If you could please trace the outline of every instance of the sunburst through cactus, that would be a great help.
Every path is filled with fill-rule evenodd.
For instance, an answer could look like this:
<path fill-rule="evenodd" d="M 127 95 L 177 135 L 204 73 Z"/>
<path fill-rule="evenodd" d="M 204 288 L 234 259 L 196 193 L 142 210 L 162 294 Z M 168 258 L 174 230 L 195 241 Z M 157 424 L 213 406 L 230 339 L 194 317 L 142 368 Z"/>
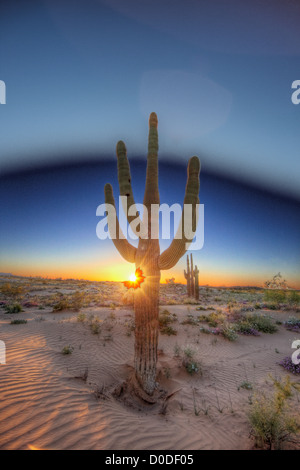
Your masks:
<path fill-rule="evenodd" d="M 127 289 L 133 288 L 134 289 L 140 288 L 142 283 L 144 282 L 145 276 L 143 276 L 143 273 L 141 269 L 139 268 L 137 268 L 135 272 L 130 277 L 128 281 L 124 281 L 123 283 L 126 288 L 127 286 Z"/>

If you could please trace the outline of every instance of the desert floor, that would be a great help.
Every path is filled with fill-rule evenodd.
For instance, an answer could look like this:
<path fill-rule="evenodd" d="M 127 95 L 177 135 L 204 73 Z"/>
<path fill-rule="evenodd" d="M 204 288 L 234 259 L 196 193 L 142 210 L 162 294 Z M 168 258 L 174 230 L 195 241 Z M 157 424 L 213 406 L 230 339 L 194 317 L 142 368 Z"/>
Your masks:
<path fill-rule="evenodd" d="M 199 304 L 187 303 L 184 285 L 161 286 L 161 311 L 167 309 L 172 318 L 171 326 L 176 334 L 169 335 L 160 333 L 159 343 L 158 381 L 160 390 L 165 391 L 165 400 L 152 405 L 140 402 L 125 402 L 111 393 L 132 372 L 134 343 L 134 314 L 131 306 L 123 303 L 130 302 L 130 292 L 126 293 L 123 285 L 115 283 L 90 283 L 82 281 L 54 281 L 19 278 L 0 278 L 0 286 L 6 283 L 20 288 L 20 292 L 1 291 L 2 306 L 0 310 L 0 339 L 6 343 L 6 364 L 0 365 L 0 449 L 147 449 L 151 450 L 174 449 L 253 449 L 254 443 L 250 435 L 248 415 L 255 392 L 263 390 L 271 394 L 274 387 L 269 374 L 280 380 L 288 374 L 277 362 L 292 354 L 291 343 L 300 336 L 279 324 L 277 333 L 257 336 L 240 335 L 236 341 L 231 342 L 219 335 L 205 334 L 201 328 L 208 326 L 199 320 L 199 315 L 216 310 L 226 312 L 230 301 L 242 309 L 262 300 L 263 292 L 249 289 L 223 289 L 201 288 Z M 300 318 L 299 312 L 269 310 L 265 308 L 256 310 L 259 314 L 270 315 L 275 322 L 284 321 L 290 316 Z M 188 373 L 182 362 L 182 350 L 193 350 L 193 360 L 198 363 L 199 371 L 193 374 Z M 23 307 L 23 312 L 9 314 L 3 309 L 10 294 L 19 299 Z M 300 415 L 300 393 L 296 391 L 289 400 L 291 410 Z M 53 307 L 69 297 L 73 300 L 65 309 L 53 312 Z M 27 324 L 10 324 L 14 319 L 27 319 Z M 72 354 L 61 353 L 66 346 Z M 300 381 L 300 377 L 290 375 L 292 380 Z M 196 310 L 201 305 L 204 311 Z"/>

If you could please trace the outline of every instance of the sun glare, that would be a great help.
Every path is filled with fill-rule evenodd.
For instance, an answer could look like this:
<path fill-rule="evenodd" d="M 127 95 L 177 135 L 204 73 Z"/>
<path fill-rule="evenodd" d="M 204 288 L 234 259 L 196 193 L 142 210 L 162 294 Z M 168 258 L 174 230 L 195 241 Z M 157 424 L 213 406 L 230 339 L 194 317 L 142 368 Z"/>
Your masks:
<path fill-rule="evenodd" d="M 139 268 L 137 268 L 135 272 L 136 273 L 131 274 L 128 281 L 123 281 L 124 286 L 128 288 L 127 289 L 133 288 L 134 289 L 141 287 L 141 283 L 143 283 L 145 278 L 141 269 Z"/>

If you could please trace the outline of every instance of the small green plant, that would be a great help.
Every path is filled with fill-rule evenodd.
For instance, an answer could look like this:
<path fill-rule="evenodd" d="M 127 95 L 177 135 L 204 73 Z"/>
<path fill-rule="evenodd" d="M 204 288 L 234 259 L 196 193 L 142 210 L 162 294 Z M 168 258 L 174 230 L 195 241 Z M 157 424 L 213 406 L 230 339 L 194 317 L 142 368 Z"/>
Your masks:
<path fill-rule="evenodd" d="M 61 299 L 63 300 L 59 300 L 56 304 L 54 304 L 53 308 L 53 312 L 57 312 L 65 310 L 72 309 L 72 306 L 67 299 Z"/>
<path fill-rule="evenodd" d="M 249 414 L 249 419 L 251 427 L 251 435 L 254 437 L 257 447 L 280 450 L 285 442 L 293 441 L 299 430 L 299 426 L 296 420 L 289 413 L 285 402 L 286 398 L 282 393 L 277 391 L 272 397 L 263 394 L 255 395 L 252 401 L 252 408 Z"/>
<path fill-rule="evenodd" d="M 271 333 L 269 334 L 275 333 L 278 329 L 271 319 L 271 318 L 265 315 L 254 314 L 250 314 L 246 316 L 246 318 L 247 322 L 255 329 L 258 331 L 265 333 Z"/>
<path fill-rule="evenodd" d="M 176 315 L 172 315 L 169 311 L 165 309 L 159 315 L 159 326 L 161 334 L 172 336 L 170 335 L 177 335 L 177 331 L 169 324 L 176 320 Z"/>
<path fill-rule="evenodd" d="M 239 392 L 240 389 L 251 390 L 253 389 L 253 387 L 251 383 L 247 381 L 244 381 L 239 385 L 238 390 Z"/>
<path fill-rule="evenodd" d="M 183 352 L 185 356 L 185 357 L 190 358 L 192 358 L 194 356 L 195 352 L 188 346 L 183 350 Z"/>
<path fill-rule="evenodd" d="M 93 334 L 97 334 L 97 335 L 101 332 L 101 328 L 99 323 L 100 322 L 96 320 L 92 322 L 90 326 L 91 328 L 91 330 Z"/>
<path fill-rule="evenodd" d="M 72 346 L 68 345 L 67 345 L 63 347 L 62 351 L 61 351 L 63 355 L 68 355 L 73 354 L 71 353 L 75 350 L 74 349 Z"/>
<path fill-rule="evenodd" d="M 27 322 L 27 320 L 23 319 L 14 319 L 16 320 L 12 320 L 11 323 L 12 324 L 26 324 Z"/>
<path fill-rule="evenodd" d="M 290 291 L 288 295 L 288 299 L 287 299 L 289 304 L 294 305 L 298 305 L 300 302 L 300 294 L 295 291 Z"/>
<path fill-rule="evenodd" d="M 233 327 L 228 324 L 225 324 L 221 329 L 221 333 L 224 338 L 230 341 L 236 341 L 238 338 L 238 336 L 236 332 Z"/>
<path fill-rule="evenodd" d="M 196 318 L 195 319 L 192 315 L 188 315 L 181 323 L 183 325 L 189 324 L 190 325 L 197 325 L 198 322 Z"/>
<path fill-rule="evenodd" d="M 192 375 L 201 371 L 200 364 L 196 361 L 194 359 L 195 352 L 189 347 L 186 347 L 183 351 L 184 357 L 183 355 L 182 361 L 182 365 L 184 366 L 188 373 Z"/>
<path fill-rule="evenodd" d="M 5 312 L 6 314 L 10 314 L 19 313 L 23 311 L 22 308 L 22 306 L 18 303 L 15 303 L 11 304 L 5 305 Z"/>
<path fill-rule="evenodd" d="M 163 370 L 163 372 L 165 376 L 167 379 L 171 378 L 171 371 L 169 367 L 164 367 Z"/>
<path fill-rule="evenodd" d="M 172 322 L 172 319 L 170 315 L 163 312 L 159 314 L 159 326 L 160 328 L 166 326 Z"/>
<path fill-rule="evenodd" d="M 77 321 L 83 323 L 86 319 L 86 315 L 83 313 L 79 313 L 77 317 Z"/>
<path fill-rule="evenodd" d="M 181 349 L 179 345 L 177 344 L 175 344 L 174 349 L 174 355 L 175 357 L 179 357 L 181 353 Z"/>
<path fill-rule="evenodd" d="M 172 326 L 168 325 L 166 326 L 165 326 L 161 328 L 160 329 L 161 334 L 170 336 L 173 335 L 177 335 L 177 330 L 175 330 Z"/>

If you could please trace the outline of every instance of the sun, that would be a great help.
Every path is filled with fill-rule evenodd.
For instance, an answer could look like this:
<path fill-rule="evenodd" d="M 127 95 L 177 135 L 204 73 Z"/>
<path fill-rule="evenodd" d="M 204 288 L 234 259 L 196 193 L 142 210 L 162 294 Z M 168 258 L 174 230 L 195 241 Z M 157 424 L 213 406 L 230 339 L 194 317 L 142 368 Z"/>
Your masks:
<path fill-rule="evenodd" d="M 132 282 L 136 282 L 137 278 L 135 273 L 134 273 L 130 275 L 129 280 Z"/>
<path fill-rule="evenodd" d="M 135 272 L 136 273 L 131 274 L 128 281 L 123 281 L 124 286 L 128 288 L 127 289 L 133 288 L 134 289 L 141 287 L 141 283 L 143 283 L 145 278 L 141 269 L 139 268 L 137 268 Z"/>

